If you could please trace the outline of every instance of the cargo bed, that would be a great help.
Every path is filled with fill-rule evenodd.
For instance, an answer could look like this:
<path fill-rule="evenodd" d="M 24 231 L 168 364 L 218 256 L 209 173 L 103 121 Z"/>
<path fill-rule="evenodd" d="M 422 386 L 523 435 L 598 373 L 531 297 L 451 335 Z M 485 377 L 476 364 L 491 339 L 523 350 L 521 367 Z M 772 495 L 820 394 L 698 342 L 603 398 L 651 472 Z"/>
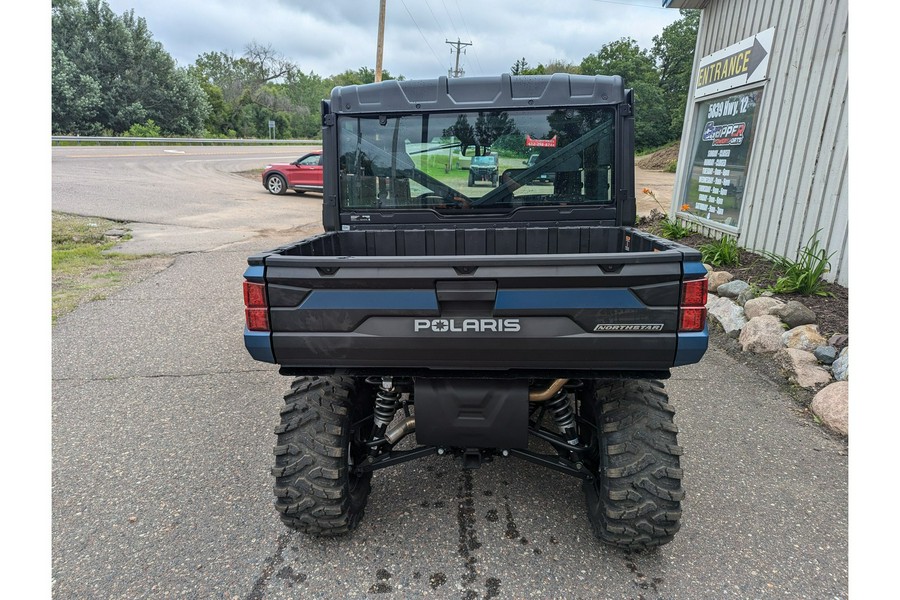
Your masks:
<path fill-rule="evenodd" d="M 673 366 L 693 362 L 706 347 L 705 332 L 679 333 L 679 307 L 683 280 L 705 274 L 696 250 L 626 227 L 524 227 L 491 229 L 368 230 L 331 232 L 251 257 L 246 279 L 266 283 L 271 332 L 261 332 L 257 350 L 287 373 L 414 373 L 463 372 L 510 376 L 525 373 L 549 377 L 665 373 Z"/>

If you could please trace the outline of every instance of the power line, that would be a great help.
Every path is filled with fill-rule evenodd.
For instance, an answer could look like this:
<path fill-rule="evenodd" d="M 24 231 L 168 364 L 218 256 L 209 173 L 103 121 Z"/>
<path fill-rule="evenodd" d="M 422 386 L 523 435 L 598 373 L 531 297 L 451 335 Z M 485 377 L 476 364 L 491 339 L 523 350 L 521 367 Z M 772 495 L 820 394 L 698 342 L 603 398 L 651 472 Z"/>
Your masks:
<path fill-rule="evenodd" d="M 471 41 L 472 37 L 462 12 L 459 6 L 458 0 L 456 0 L 456 8 L 467 34 L 467 36 Z M 485 72 L 481 65 L 478 55 L 474 50 L 474 45 L 473 48 L 473 55 L 478 65 L 479 72 L 484 76 Z M 446 11 L 446 3 L 444 6 Z M 448 17 L 450 16 L 448 10 Z"/>
<path fill-rule="evenodd" d="M 400 0 L 409 16 L 419 32 L 423 40 L 432 53 L 443 71 L 444 65 L 438 57 L 434 50 L 423 33 L 409 9 L 404 0 Z"/>
<path fill-rule="evenodd" d="M 425 4 L 432 16 L 440 32 L 443 33 L 441 24 L 435 14 L 428 1 L 429 0 L 425 0 Z"/>
<path fill-rule="evenodd" d="M 459 36 L 459 32 L 453 19 L 448 9 L 444 0 L 441 0 L 442 4 L 454 31 L 457 35 L 458 38 Z"/>

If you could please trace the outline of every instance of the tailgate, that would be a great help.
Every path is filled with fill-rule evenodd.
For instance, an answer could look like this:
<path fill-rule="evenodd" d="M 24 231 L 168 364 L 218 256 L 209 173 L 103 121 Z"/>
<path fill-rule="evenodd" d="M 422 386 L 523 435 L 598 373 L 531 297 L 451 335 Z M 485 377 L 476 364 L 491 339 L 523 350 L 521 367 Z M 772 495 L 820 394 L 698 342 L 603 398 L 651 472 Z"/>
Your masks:
<path fill-rule="evenodd" d="M 528 256 L 320 257 L 268 255 L 263 265 L 271 327 L 270 341 L 273 361 L 287 368 L 313 372 L 343 370 L 352 372 L 407 373 L 419 371 L 519 371 L 574 374 L 592 371 L 665 370 L 692 360 L 678 354 L 693 344 L 696 354 L 699 340 L 686 344 L 685 333 L 679 334 L 679 305 L 685 272 L 682 251 L 668 250 L 660 252 Z M 702 277 L 702 265 L 688 266 L 688 277 Z M 702 339 L 702 351 L 705 347 L 705 331 L 693 335 Z"/>

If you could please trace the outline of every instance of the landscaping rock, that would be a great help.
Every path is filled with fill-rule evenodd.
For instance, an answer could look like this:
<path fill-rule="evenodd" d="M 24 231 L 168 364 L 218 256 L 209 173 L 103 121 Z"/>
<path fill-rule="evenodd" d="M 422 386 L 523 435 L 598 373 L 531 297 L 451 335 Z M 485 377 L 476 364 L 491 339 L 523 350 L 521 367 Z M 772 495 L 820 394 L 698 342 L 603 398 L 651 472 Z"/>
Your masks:
<path fill-rule="evenodd" d="M 726 298 L 721 298 L 717 296 L 710 296 L 707 305 L 708 312 L 710 319 L 720 324 L 727 336 L 735 338 L 739 336 L 740 331 L 747 323 L 743 310 L 733 300 Z"/>
<path fill-rule="evenodd" d="M 833 346 L 838 349 L 845 348 L 848 344 L 848 335 L 844 334 L 834 334 L 829 338 L 828 343 L 831 346 Z"/>
<path fill-rule="evenodd" d="M 847 381 L 849 378 L 849 370 L 848 366 L 849 360 L 849 348 L 847 347 L 842 350 L 839 356 L 832 365 L 832 372 L 836 381 Z"/>
<path fill-rule="evenodd" d="M 819 333 L 817 325 L 802 325 L 793 328 L 782 334 L 782 342 L 785 347 L 803 350 L 813 352 L 817 348 L 826 344 L 825 338 Z"/>
<path fill-rule="evenodd" d="M 739 341 L 743 351 L 758 353 L 773 353 L 779 351 L 782 347 L 782 335 L 784 331 L 781 321 L 773 315 L 761 315 L 750 319 L 740 332 Z"/>
<path fill-rule="evenodd" d="M 712 293 L 716 293 L 719 286 L 732 281 L 734 277 L 731 273 L 724 271 L 711 271 L 708 275 L 708 290 Z"/>
<path fill-rule="evenodd" d="M 849 393 L 849 384 L 845 381 L 840 381 L 831 384 L 819 391 L 813 399 L 810 407 L 814 414 L 829 428 L 844 435 L 848 435 L 849 431 L 848 415 Z"/>
<path fill-rule="evenodd" d="M 772 311 L 772 313 L 779 317 L 783 321 L 791 328 L 803 325 L 816 323 L 816 316 L 814 312 L 800 302 L 790 300 L 787 304 Z"/>
<path fill-rule="evenodd" d="M 820 363 L 827 365 L 831 365 L 837 357 L 837 350 L 834 346 L 828 345 L 824 345 L 816 348 L 813 352 L 814 355 Z"/>
<path fill-rule="evenodd" d="M 738 296 L 736 300 L 737 304 L 743 307 L 746 305 L 746 302 L 755 298 L 756 294 L 753 287 L 749 287 L 741 292 Z"/>
<path fill-rule="evenodd" d="M 747 282 L 739 280 L 735 280 L 718 286 L 716 292 L 719 296 L 727 298 L 736 299 L 741 293 L 750 288 L 750 286 Z"/>
<path fill-rule="evenodd" d="M 764 315 L 771 315 L 774 308 L 785 305 L 781 301 L 771 297 L 764 297 L 755 298 L 748 300 L 743 306 L 746 318 L 750 320 L 756 317 Z"/>
<path fill-rule="evenodd" d="M 811 352 L 790 348 L 783 348 L 775 354 L 774 359 L 789 381 L 806 389 L 816 389 L 831 382 L 831 376 L 826 370 L 819 366 L 815 357 Z"/>

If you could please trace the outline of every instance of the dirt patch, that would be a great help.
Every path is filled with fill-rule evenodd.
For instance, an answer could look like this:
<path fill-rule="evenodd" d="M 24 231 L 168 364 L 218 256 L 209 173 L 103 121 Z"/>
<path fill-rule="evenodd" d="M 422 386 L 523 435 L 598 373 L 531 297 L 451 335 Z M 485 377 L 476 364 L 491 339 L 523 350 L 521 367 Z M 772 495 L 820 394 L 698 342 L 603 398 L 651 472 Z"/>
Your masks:
<path fill-rule="evenodd" d="M 638 157 L 636 165 L 642 169 L 649 170 L 657 170 L 661 171 L 666 169 L 675 161 L 677 161 L 680 147 L 680 142 L 676 142 L 648 155 L 644 156 Z"/>
<path fill-rule="evenodd" d="M 261 181 L 262 174 L 264 169 L 259 168 L 248 170 L 235 172 L 236 175 L 252 180 L 257 181 Z"/>

